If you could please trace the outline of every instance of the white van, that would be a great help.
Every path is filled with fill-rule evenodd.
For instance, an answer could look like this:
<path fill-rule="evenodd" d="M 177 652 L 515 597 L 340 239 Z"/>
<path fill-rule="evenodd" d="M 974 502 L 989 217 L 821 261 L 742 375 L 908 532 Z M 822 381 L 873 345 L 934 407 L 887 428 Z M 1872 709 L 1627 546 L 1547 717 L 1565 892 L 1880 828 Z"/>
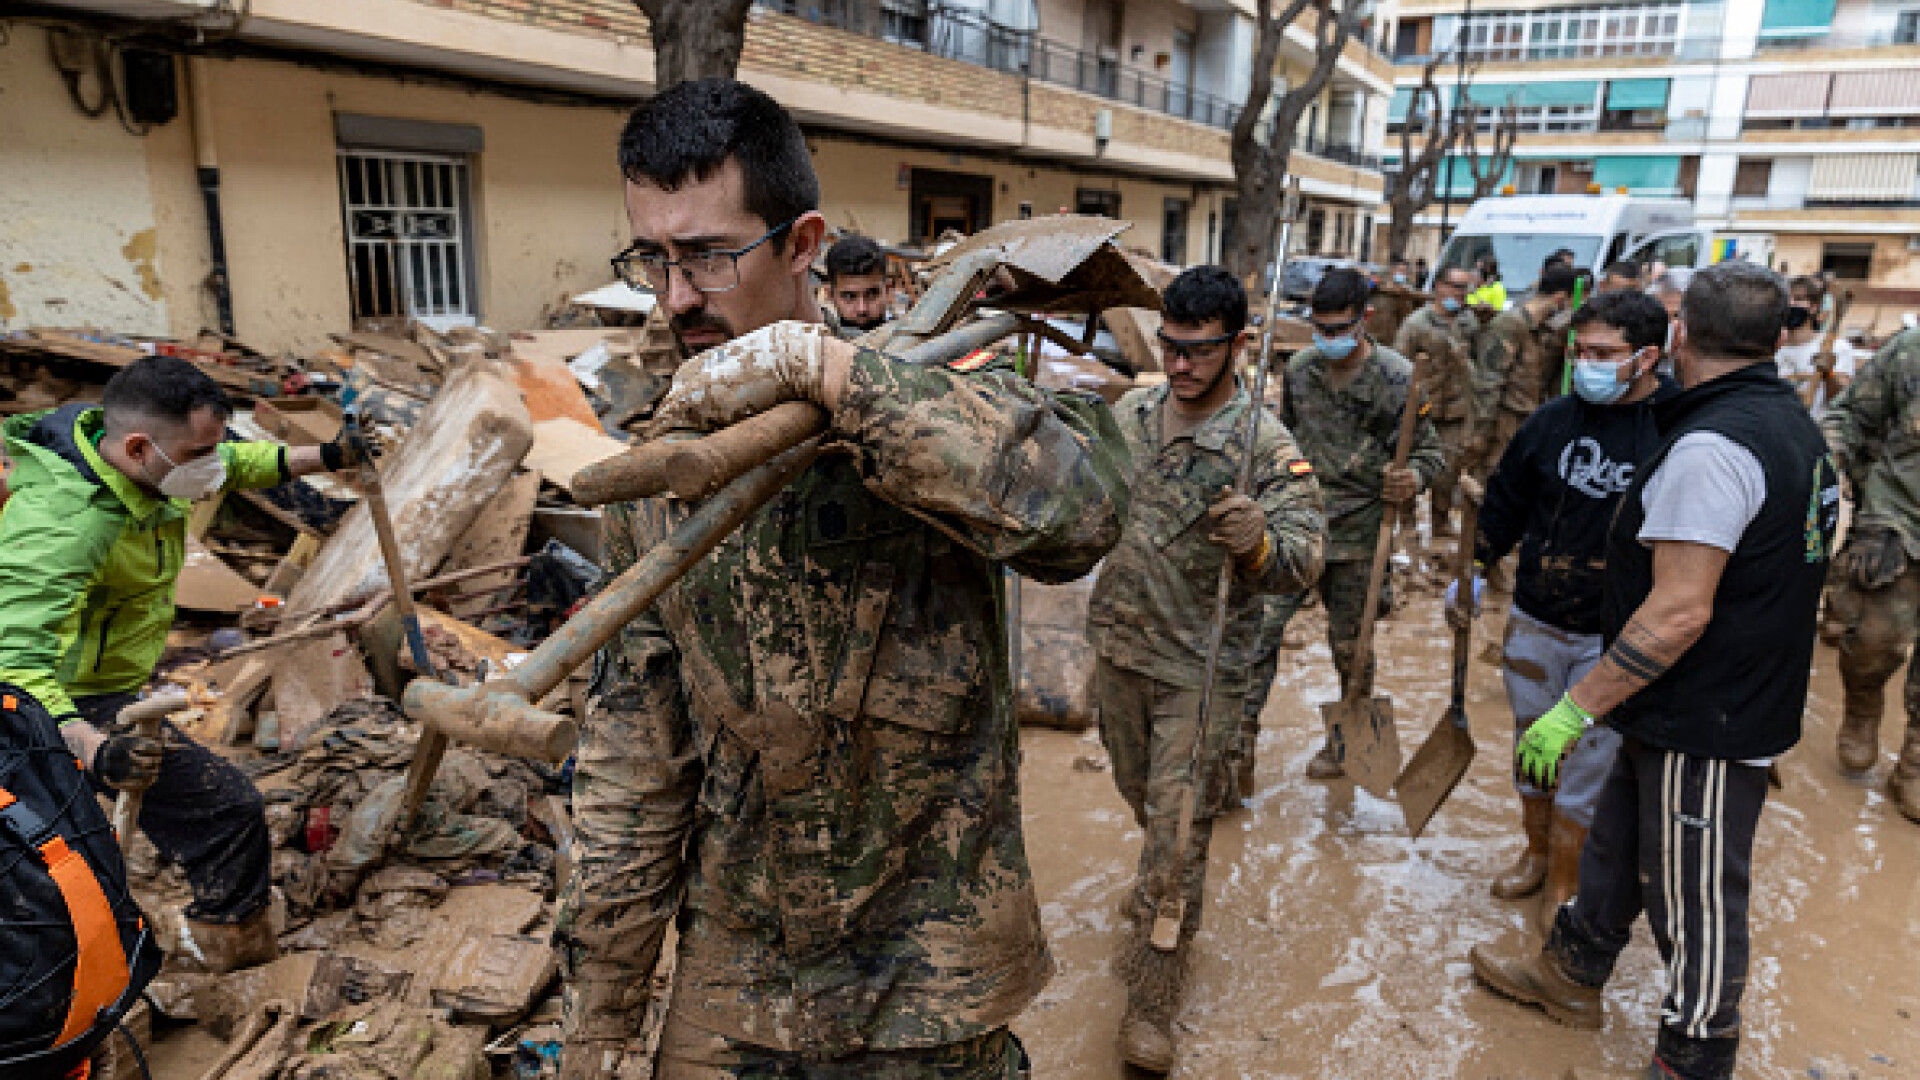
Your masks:
<path fill-rule="evenodd" d="M 1453 267 L 1473 268 L 1482 257 L 1496 260 L 1509 295 L 1532 291 L 1545 258 L 1561 248 L 1572 250 L 1575 266 L 1598 273 L 1614 261 L 1628 257 L 1644 264 L 1657 261 L 1670 267 L 1703 266 L 1730 257 L 1747 258 L 1765 265 L 1772 257 L 1771 237 L 1724 235 L 1695 228 L 1692 203 L 1686 199 L 1633 197 L 1625 195 L 1536 195 L 1488 197 L 1472 203 L 1435 265 L 1434 272 Z"/>

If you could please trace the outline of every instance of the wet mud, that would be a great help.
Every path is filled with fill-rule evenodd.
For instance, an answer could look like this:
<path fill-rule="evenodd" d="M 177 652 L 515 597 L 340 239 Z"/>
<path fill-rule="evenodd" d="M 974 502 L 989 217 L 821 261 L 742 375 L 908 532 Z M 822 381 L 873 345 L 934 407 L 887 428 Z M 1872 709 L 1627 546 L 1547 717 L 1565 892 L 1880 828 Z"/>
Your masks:
<path fill-rule="evenodd" d="M 1493 612 L 1479 622 L 1467 708 L 1479 751 L 1471 771 L 1419 841 L 1408 840 L 1399 808 L 1344 783 L 1309 782 L 1303 770 L 1323 737 L 1318 705 L 1339 696 L 1318 610 L 1302 613 L 1290 635 L 1306 647 L 1285 652 L 1263 722 L 1255 799 L 1214 829 L 1205 920 L 1179 1034 L 1178 1077 L 1291 1077 L 1357 1080 L 1558 1078 L 1570 1066 L 1633 1068 L 1645 1065 L 1655 1035 L 1665 975 L 1643 920 L 1606 993 L 1607 1025 L 1600 1033 L 1571 1031 L 1477 986 L 1466 960 L 1470 945 L 1530 928 L 1536 903 L 1496 901 L 1486 886 L 1520 849 L 1518 807 L 1511 786 L 1512 721 L 1499 675 L 1479 642 L 1497 641 L 1505 620 Z M 1752 904 L 1753 960 L 1745 1001 L 1741 1077 L 1910 1078 L 1920 1075 L 1920 828 L 1901 817 L 1884 791 L 1901 722 L 1891 693 L 1881 762 L 1867 779 L 1849 779 L 1837 769 L 1832 747 L 1841 707 L 1836 654 L 1818 647 L 1805 738 L 1780 764 L 1786 788 L 1772 792 L 1757 838 Z M 1103 756 L 1096 735 L 1029 729 L 1025 734 L 1024 793 L 1029 851 L 1060 970 L 1049 989 L 1016 1025 L 1041 1077 L 1054 1080 L 1121 1076 L 1114 1038 L 1125 1002 L 1111 959 L 1141 837 L 1107 773 L 1088 767 Z M 1380 691 L 1393 698 L 1401 745 L 1410 755 L 1446 708 L 1450 642 L 1437 597 L 1428 592 L 1379 624 Z"/>

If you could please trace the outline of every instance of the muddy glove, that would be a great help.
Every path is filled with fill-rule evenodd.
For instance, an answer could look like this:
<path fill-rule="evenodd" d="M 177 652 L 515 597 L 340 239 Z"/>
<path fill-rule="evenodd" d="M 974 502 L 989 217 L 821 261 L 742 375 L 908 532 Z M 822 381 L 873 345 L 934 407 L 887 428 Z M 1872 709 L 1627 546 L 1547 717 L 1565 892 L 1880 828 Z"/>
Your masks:
<path fill-rule="evenodd" d="M 1248 496 L 1228 487 L 1223 487 L 1206 513 L 1209 524 L 1208 540 L 1229 552 L 1239 564 L 1255 569 L 1264 566 L 1271 549 L 1265 517 L 1258 504 Z"/>
<path fill-rule="evenodd" d="M 1572 701 L 1570 694 L 1564 694 L 1559 702 L 1529 726 L 1516 748 L 1516 766 L 1521 776 L 1539 788 L 1552 789 L 1557 785 L 1559 765 L 1563 756 L 1593 722 L 1593 716 Z"/>
<path fill-rule="evenodd" d="M 95 753 L 91 769 L 101 781 L 118 790 L 145 789 L 157 779 L 162 762 L 163 748 L 158 740 L 138 735 L 115 735 L 106 739 Z"/>
<path fill-rule="evenodd" d="M 1410 467 L 1388 465 L 1383 472 L 1382 498 L 1390 504 L 1404 504 L 1413 500 L 1418 493 L 1418 478 Z"/>
<path fill-rule="evenodd" d="M 792 321 L 777 322 L 693 357 L 676 370 L 671 387 L 660 403 L 650 429 L 654 435 L 677 430 L 711 431 L 721 429 L 786 401 L 812 401 L 832 413 L 837 410 L 845 391 L 856 347 L 833 336 L 826 326 Z"/>
<path fill-rule="evenodd" d="M 1900 536 L 1894 529 L 1881 525 L 1864 525 L 1855 529 L 1843 557 L 1848 575 L 1861 589 L 1878 590 L 1894 582 L 1906 568 L 1906 557 Z"/>
<path fill-rule="evenodd" d="M 323 465 L 328 472 L 336 472 L 363 464 L 371 460 L 371 449 L 363 430 L 354 416 L 350 415 L 339 434 L 333 441 L 323 444 L 319 448 Z"/>
<path fill-rule="evenodd" d="M 1484 568 L 1476 562 L 1470 581 L 1470 603 L 1463 605 L 1459 594 L 1459 582 L 1457 578 L 1449 583 L 1444 595 L 1444 615 L 1450 626 L 1457 630 L 1465 628 L 1471 620 L 1480 614 L 1481 602 L 1485 585 Z"/>

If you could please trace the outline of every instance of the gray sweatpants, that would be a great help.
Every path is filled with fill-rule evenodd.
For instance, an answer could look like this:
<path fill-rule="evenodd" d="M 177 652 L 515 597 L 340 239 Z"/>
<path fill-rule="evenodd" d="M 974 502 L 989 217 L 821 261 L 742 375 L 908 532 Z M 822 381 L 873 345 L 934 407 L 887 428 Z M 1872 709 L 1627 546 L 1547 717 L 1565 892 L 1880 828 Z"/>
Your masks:
<path fill-rule="evenodd" d="M 1504 647 L 1503 675 L 1515 721 L 1516 740 L 1597 664 L 1605 650 L 1601 636 L 1570 633 L 1537 619 L 1515 607 L 1510 610 Z M 1595 807 L 1620 744 L 1620 734 L 1603 723 L 1594 725 L 1576 742 L 1561 765 L 1558 789 L 1552 795 L 1556 811 L 1582 827 L 1591 827 Z M 1533 797 L 1548 795 L 1521 777 L 1516 767 L 1514 776 L 1516 789 L 1522 796 Z"/>

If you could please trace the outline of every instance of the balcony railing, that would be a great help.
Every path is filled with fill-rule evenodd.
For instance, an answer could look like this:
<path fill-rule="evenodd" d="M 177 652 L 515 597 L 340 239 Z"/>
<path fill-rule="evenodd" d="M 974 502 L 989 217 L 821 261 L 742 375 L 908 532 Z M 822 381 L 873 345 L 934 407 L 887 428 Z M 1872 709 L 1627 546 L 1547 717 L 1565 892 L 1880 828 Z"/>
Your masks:
<path fill-rule="evenodd" d="M 1378 171 L 1382 167 L 1379 155 L 1367 153 L 1352 144 L 1332 141 L 1322 137 L 1311 135 L 1296 135 L 1293 141 L 1293 148 L 1323 158 L 1356 167 Z"/>
<path fill-rule="evenodd" d="M 1239 104 L 1094 52 L 1072 48 L 1040 36 L 1035 31 L 1007 26 L 972 11 L 927 4 L 923 10 L 849 3 L 839 0 L 763 0 L 762 7 L 819 24 L 917 49 L 928 54 L 1030 78 L 1221 129 L 1230 129 L 1240 110 Z"/>

